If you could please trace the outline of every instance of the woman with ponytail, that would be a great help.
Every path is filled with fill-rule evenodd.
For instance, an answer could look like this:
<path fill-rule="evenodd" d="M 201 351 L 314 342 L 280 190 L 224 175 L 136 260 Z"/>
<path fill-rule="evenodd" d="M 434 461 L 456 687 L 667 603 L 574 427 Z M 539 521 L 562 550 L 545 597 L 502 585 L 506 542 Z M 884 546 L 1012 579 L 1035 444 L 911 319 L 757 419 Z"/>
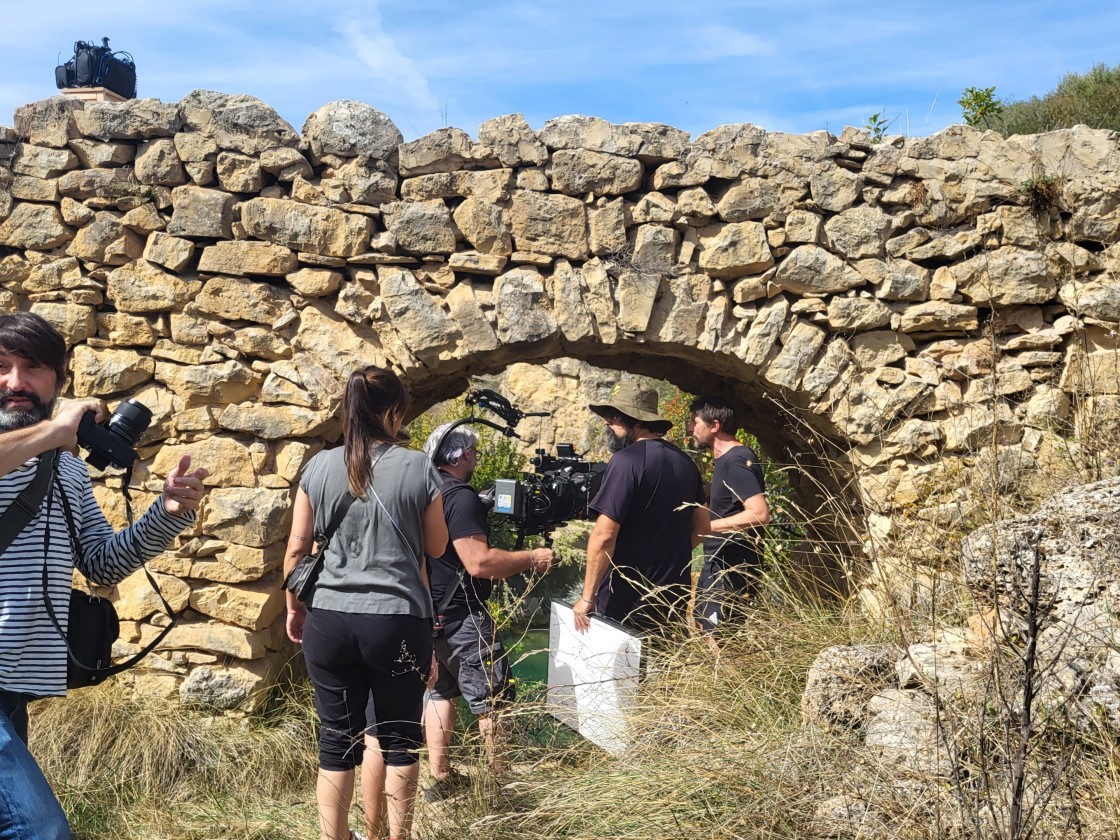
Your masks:
<path fill-rule="evenodd" d="M 375 737 L 384 761 L 384 779 L 363 779 L 366 833 L 377 838 L 385 816 L 392 839 L 408 837 L 417 782 L 423 696 L 428 677 L 433 677 L 431 603 L 424 555 L 442 556 L 448 539 L 437 473 L 425 455 L 399 445 L 399 431 L 411 399 L 397 375 L 386 369 L 370 366 L 354 372 L 347 381 L 342 404 L 343 447 L 318 453 L 302 470 L 285 561 L 286 571 L 311 550 L 315 535 L 323 533 L 338 514 L 342 517 L 324 552 L 321 571 L 310 596 L 302 604 L 288 591 L 287 633 L 294 643 L 302 643 L 320 720 L 320 767 L 317 788 L 322 840 L 347 840 L 362 836 L 350 831 L 347 819 L 353 793 L 355 767 L 362 762 L 364 735 Z"/>

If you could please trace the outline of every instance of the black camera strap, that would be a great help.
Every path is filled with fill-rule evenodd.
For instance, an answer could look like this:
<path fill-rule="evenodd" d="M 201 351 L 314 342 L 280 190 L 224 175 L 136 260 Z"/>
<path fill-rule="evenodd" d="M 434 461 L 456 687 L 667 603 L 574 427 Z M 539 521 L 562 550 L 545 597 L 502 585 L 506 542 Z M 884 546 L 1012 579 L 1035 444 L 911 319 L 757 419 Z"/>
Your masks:
<path fill-rule="evenodd" d="M 96 675 L 98 681 L 124 671 L 136 665 L 162 642 L 176 623 L 178 616 L 164 596 L 157 582 L 147 567 L 146 563 L 141 563 L 141 568 L 144 572 L 152 588 L 158 596 L 169 619 L 168 623 L 151 642 L 126 661 L 107 667 L 91 667 L 76 657 L 58 619 L 57 614 L 47 592 L 48 583 L 46 558 L 49 547 L 50 531 L 49 526 L 45 532 L 44 544 L 43 595 L 48 616 L 57 633 L 61 636 L 66 646 L 69 659 L 78 666 Z M 76 557 L 82 551 L 74 526 L 74 519 L 70 502 L 56 474 L 55 481 L 61 500 L 72 552 Z M 85 597 L 98 600 L 98 596 L 88 593 Z M 130 505 L 128 515 L 130 525 L 133 524 Z M 53 501 L 53 495 L 48 502 L 48 512 Z M 74 590 L 71 597 L 78 593 Z"/>
<path fill-rule="evenodd" d="M 45 498 L 59 455 L 59 450 L 55 449 L 40 454 L 35 474 L 31 482 L 11 504 L 0 519 L 0 554 L 2 554 L 35 516 Z"/>

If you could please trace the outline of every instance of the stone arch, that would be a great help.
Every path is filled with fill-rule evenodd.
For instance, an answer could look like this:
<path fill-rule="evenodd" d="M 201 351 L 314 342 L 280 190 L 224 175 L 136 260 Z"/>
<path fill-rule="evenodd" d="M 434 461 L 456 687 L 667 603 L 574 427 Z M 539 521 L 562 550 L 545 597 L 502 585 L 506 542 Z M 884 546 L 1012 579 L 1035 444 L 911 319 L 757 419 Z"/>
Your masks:
<path fill-rule="evenodd" d="M 950 460 L 961 476 L 985 447 L 1024 466 L 1057 442 L 1071 417 L 1113 419 L 1120 390 L 1114 325 L 1120 320 L 1118 135 L 1081 128 L 1007 140 L 957 125 L 930 137 L 873 142 L 863 129 L 786 136 L 749 125 L 722 126 L 695 138 L 660 123 L 614 125 L 592 117 L 560 117 L 534 132 L 518 114 L 487 121 L 474 138 L 449 128 L 407 144 L 386 116 L 359 102 L 333 102 L 309 117 L 300 136 L 267 106 L 249 97 L 196 91 L 180 102 L 85 103 L 60 96 L 24 107 L 0 138 L 0 310 L 31 308 L 58 325 L 73 348 L 73 394 L 140 398 L 155 407 L 158 420 L 146 440 L 142 480 L 154 489 L 179 452 L 189 448 L 216 466 L 215 485 L 195 533 L 156 564 L 178 604 L 192 609 L 162 673 L 147 676 L 152 689 L 219 706 L 251 703 L 251 687 L 267 681 L 284 654 L 275 579 L 293 481 L 306 458 L 335 435 L 339 381 L 359 362 L 393 366 L 407 380 L 420 408 L 452 393 L 470 373 L 560 355 L 671 379 L 691 391 L 724 390 L 743 407 L 746 421 L 776 452 L 807 457 L 822 440 L 841 472 L 818 485 L 837 493 L 852 486 L 867 514 L 867 534 L 886 533 L 900 511 L 938 510 Z M 151 634 L 147 599 L 128 583 L 117 593 L 130 644 Z"/>

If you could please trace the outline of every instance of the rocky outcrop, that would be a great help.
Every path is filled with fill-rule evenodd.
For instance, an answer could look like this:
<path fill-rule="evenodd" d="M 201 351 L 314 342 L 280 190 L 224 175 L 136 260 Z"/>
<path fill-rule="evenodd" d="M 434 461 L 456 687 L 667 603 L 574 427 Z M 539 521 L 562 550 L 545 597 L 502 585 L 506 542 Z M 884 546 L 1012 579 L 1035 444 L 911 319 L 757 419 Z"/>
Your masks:
<path fill-rule="evenodd" d="M 198 90 L 179 102 L 83 103 L 62 96 L 24 107 L 0 143 L 0 310 L 33 309 L 57 324 L 73 348 L 72 394 L 117 400 L 134 394 L 161 407 L 142 452 L 146 485 L 155 490 L 169 463 L 159 450 L 196 449 L 222 461 L 222 475 L 195 530 L 160 562 L 190 588 L 190 619 L 259 633 L 272 620 L 270 603 L 235 593 L 275 585 L 276 551 L 286 535 L 284 513 L 305 458 L 337 438 L 340 383 L 355 365 L 374 362 L 400 371 L 421 409 L 460 390 L 465 376 L 566 356 L 673 378 L 693 390 L 724 390 L 743 407 L 746 424 L 779 459 L 810 451 L 822 435 L 846 460 L 831 487 L 854 486 L 869 517 L 868 540 L 889 534 L 904 513 L 929 523 L 970 502 L 937 495 L 982 454 L 1013 472 L 1049 470 L 1069 426 L 1109 424 L 1120 389 L 1115 322 L 1120 309 L 1117 136 L 1082 128 L 1008 139 L 956 125 L 931 137 L 873 143 L 865 130 L 790 136 L 747 125 L 722 126 L 693 139 L 669 126 L 561 116 L 535 131 L 517 114 L 482 124 L 477 139 L 452 127 L 406 143 L 388 117 L 368 105 L 342 99 L 312 113 L 299 135 L 268 106 L 252 98 Z M 186 676 L 232 653 L 220 632 L 175 653 Z M 1060 207 L 1033 207 L 1024 184 L 1042 172 L 1063 185 Z M 284 647 L 277 634 L 257 641 L 271 655 Z M 136 639 L 150 629 L 147 616 L 133 620 Z"/>

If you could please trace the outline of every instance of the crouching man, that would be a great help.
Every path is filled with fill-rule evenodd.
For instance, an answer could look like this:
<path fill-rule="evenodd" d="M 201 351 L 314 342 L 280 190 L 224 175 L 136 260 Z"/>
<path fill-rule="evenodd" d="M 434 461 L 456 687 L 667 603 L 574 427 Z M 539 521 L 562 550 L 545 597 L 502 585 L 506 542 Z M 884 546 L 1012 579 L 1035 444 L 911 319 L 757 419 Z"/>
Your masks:
<path fill-rule="evenodd" d="M 57 458 L 53 470 L 42 474 L 50 480 L 30 521 L 14 534 L 6 533 L 0 551 L 0 837 L 28 840 L 56 840 L 70 837 L 67 821 L 44 776 L 26 748 L 29 700 L 66 694 L 67 644 L 48 618 L 48 597 L 64 633 L 66 629 L 73 567 L 95 583 L 111 586 L 163 551 L 175 537 L 195 520 L 207 470 L 190 471 L 190 458 L 186 455 L 164 483 L 163 491 L 137 523 L 115 534 L 94 498 L 85 463 L 69 453 L 77 446 L 77 427 L 86 411 L 100 412 L 100 404 L 89 399 L 57 402 L 66 374 L 64 339 L 48 322 L 32 313 L 0 315 L 0 518 L 28 499 L 23 495 L 39 473 L 40 460 Z"/>
<path fill-rule="evenodd" d="M 443 478 L 442 493 L 450 541 L 446 553 L 431 562 L 431 588 L 436 617 L 434 648 L 439 673 L 424 713 L 425 736 L 428 749 L 431 779 L 424 796 L 433 801 L 454 789 L 457 781 L 450 768 L 449 747 L 456 720 L 457 699 L 464 696 L 471 712 L 478 715 L 479 728 L 490 764 L 499 777 L 505 769 L 500 751 L 502 706 L 515 699 L 508 658 L 486 606 L 494 582 L 523 572 L 546 573 L 552 567 L 553 550 L 544 548 L 509 551 L 490 546 L 486 508 L 469 482 L 476 468 L 478 434 L 466 425 L 451 429 L 446 423 L 433 431 L 423 447 Z"/>

